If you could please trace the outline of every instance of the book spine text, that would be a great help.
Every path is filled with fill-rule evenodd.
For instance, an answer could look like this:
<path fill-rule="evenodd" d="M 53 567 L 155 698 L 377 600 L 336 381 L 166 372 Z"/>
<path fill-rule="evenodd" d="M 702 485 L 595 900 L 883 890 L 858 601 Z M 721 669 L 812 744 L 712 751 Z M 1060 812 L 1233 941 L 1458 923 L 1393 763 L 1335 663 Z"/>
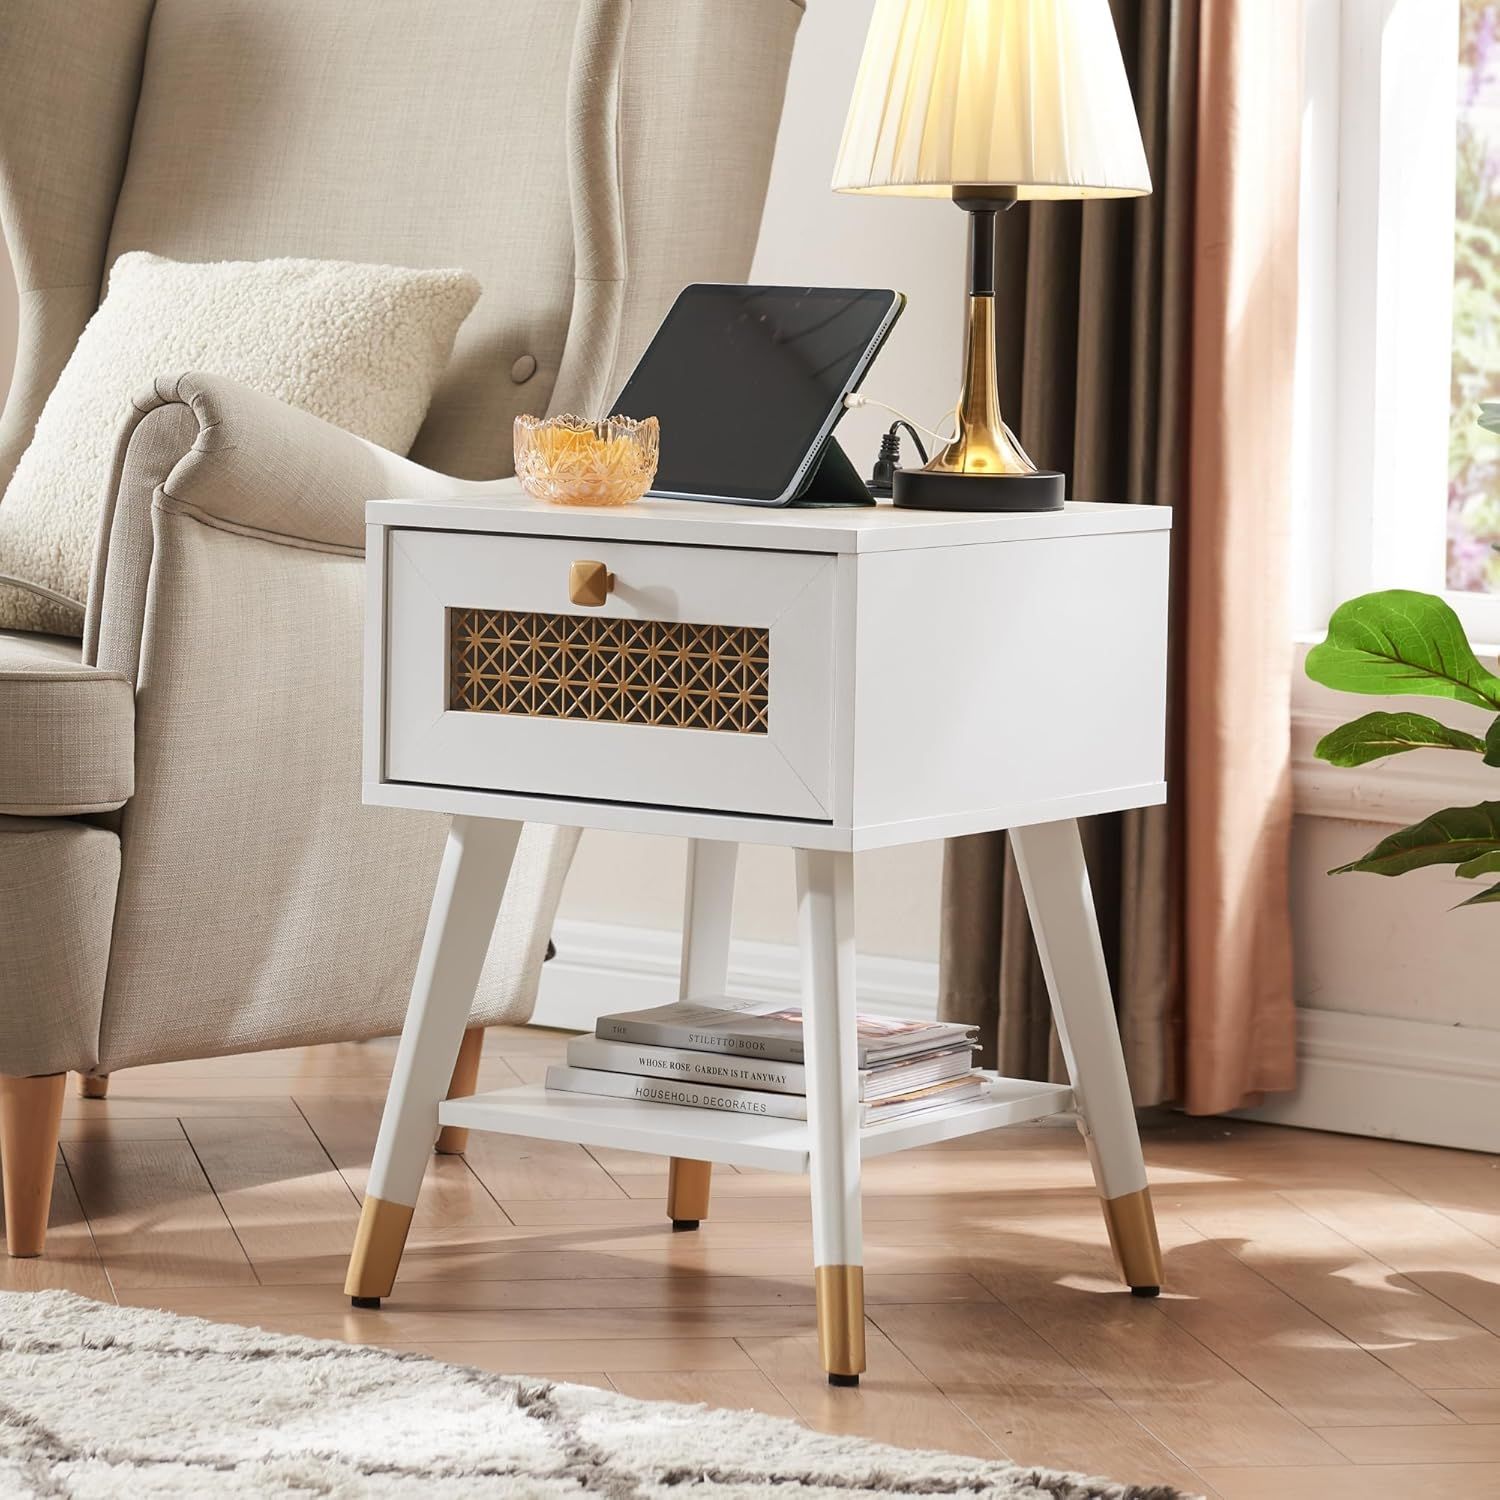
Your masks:
<path fill-rule="evenodd" d="M 727 1089 L 702 1084 L 610 1073 L 555 1064 L 546 1071 L 546 1086 L 551 1089 L 660 1103 L 692 1106 L 748 1115 L 792 1119 L 806 1119 L 806 1102 L 800 1096 L 763 1093 L 749 1090 Z"/>
<path fill-rule="evenodd" d="M 801 1039 L 778 1039 L 739 1035 L 727 1032 L 701 1030 L 677 1024 L 621 1020 L 604 1017 L 597 1023 L 596 1034 L 600 1039 L 756 1058 L 802 1064 L 805 1060 Z"/>
<path fill-rule="evenodd" d="M 567 1047 L 567 1061 L 574 1066 L 630 1074 L 638 1074 L 732 1087 L 796 1094 L 805 1094 L 805 1066 L 795 1063 L 724 1056 L 683 1049 L 610 1041 L 591 1036 L 574 1037 Z"/>

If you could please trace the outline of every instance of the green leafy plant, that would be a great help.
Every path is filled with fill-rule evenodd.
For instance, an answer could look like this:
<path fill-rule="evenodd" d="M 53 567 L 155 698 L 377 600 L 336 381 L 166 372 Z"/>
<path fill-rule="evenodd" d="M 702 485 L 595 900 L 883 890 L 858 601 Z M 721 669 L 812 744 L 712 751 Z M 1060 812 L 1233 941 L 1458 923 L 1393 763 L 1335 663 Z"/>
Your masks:
<path fill-rule="evenodd" d="M 1480 755 L 1486 765 L 1500 767 L 1500 679 L 1477 659 L 1452 608 L 1440 598 L 1418 592 L 1390 590 L 1361 596 L 1341 605 L 1331 618 L 1327 638 L 1308 653 L 1305 670 L 1311 679 L 1333 689 L 1365 694 L 1426 696 L 1469 704 L 1497 714 L 1482 737 L 1416 712 L 1372 712 L 1331 731 L 1316 745 L 1316 756 L 1337 766 L 1351 767 L 1423 747 Z M 1474 806 L 1444 809 L 1383 839 L 1364 856 L 1329 873 L 1362 872 L 1390 876 L 1433 865 L 1451 865 L 1464 879 L 1500 874 L 1500 801 L 1485 801 Z M 1500 901 L 1499 881 L 1460 903 L 1466 906 Z"/>

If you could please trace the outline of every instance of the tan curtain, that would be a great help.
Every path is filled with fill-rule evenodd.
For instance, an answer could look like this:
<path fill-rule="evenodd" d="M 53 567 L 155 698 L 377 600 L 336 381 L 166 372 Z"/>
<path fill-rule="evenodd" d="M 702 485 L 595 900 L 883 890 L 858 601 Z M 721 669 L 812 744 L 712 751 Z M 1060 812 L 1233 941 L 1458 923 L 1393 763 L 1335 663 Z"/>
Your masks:
<path fill-rule="evenodd" d="M 1069 473 L 1072 497 L 1174 505 L 1173 683 L 1168 806 L 1089 820 L 1082 826 L 1136 1103 L 1181 1099 L 1193 1112 L 1216 1112 L 1293 1081 L 1293 1022 L 1287 901 L 1289 637 L 1281 595 L 1286 568 L 1286 458 L 1294 329 L 1299 0 L 1115 0 L 1114 11 L 1152 169 L 1153 195 L 1126 203 L 1021 205 L 1001 219 L 998 283 L 1002 396 L 1008 416 L 1037 463 Z M 1014 1076 L 1063 1077 L 1063 1065 L 1015 871 L 1003 833 L 951 841 L 944 864 L 941 1012 L 980 1023 L 988 1064 Z"/>

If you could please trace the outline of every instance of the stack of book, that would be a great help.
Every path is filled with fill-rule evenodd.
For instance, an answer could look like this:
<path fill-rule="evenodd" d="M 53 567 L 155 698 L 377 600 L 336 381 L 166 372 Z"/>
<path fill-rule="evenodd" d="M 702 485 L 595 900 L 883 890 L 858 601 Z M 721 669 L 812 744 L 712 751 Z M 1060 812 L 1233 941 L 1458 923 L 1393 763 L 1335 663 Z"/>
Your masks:
<path fill-rule="evenodd" d="M 566 1065 L 550 1066 L 545 1077 L 548 1089 L 791 1119 L 807 1119 L 806 1078 L 801 1010 L 762 1002 L 717 1000 L 686 1002 L 601 1017 L 594 1033 L 570 1040 Z M 977 1031 L 969 1025 L 859 1016 L 857 1038 L 862 1125 L 903 1118 L 982 1096 L 984 1076 L 972 1066 Z"/>

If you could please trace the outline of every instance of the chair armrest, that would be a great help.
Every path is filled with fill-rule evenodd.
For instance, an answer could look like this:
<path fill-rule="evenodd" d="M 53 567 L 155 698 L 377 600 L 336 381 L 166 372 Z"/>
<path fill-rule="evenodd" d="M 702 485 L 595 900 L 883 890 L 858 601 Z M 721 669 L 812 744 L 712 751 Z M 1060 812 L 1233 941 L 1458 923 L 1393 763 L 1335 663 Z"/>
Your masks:
<path fill-rule="evenodd" d="M 222 376 L 190 373 L 162 378 L 134 399 L 132 411 L 118 434 L 93 566 L 84 632 L 84 659 L 135 675 L 153 551 L 153 510 L 182 510 L 202 523 L 294 547 L 363 552 L 366 501 L 381 498 L 416 498 L 493 493 L 501 482 L 463 481 L 426 469 L 311 415 Z"/>
<path fill-rule="evenodd" d="M 378 498 L 416 498 L 493 490 L 494 484 L 457 480 L 415 464 L 308 413 L 221 376 L 191 373 L 163 379 L 135 401 L 136 421 L 158 407 L 177 402 L 191 409 L 198 431 L 192 445 L 167 475 L 161 491 L 168 499 L 210 518 L 268 536 L 306 544 L 363 549 L 366 501 Z"/>
<path fill-rule="evenodd" d="M 111 533 L 102 589 L 97 570 L 90 599 L 104 598 L 94 660 L 135 684 L 135 791 L 119 818 L 121 872 L 98 1062 L 107 1069 L 166 1059 L 385 1034 L 397 1029 L 404 1013 L 444 837 L 445 819 L 361 804 L 364 504 L 369 498 L 481 492 L 403 460 L 225 380 L 192 375 L 164 383 L 143 402 L 117 448 Z M 473 1015 L 479 1023 L 529 1014 L 573 836 L 541 828 L 527 834 L 524 865 L 512 876 Z"/>

